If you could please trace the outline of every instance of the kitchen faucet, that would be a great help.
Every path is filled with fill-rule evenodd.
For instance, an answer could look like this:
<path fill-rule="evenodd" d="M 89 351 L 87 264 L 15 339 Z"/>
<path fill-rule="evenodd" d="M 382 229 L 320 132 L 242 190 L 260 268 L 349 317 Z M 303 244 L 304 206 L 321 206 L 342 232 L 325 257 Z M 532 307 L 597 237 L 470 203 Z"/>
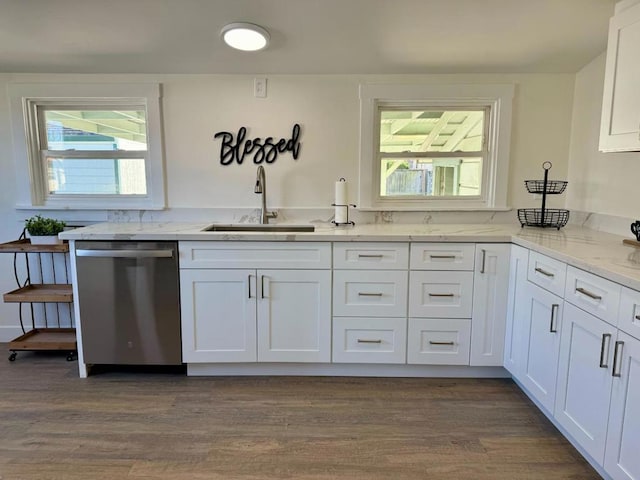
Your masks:
<path fill-rule="evenodd" d="M 277 218 L 277 211 L 267 211 L 266 202 L 266 179 L 264 167 L 260 165 L 257 170 L 256 184 L 254 191 L 257 194 L 261 194 L 261 209 L 260 224 L 268 224 L 269 218 Z"/>

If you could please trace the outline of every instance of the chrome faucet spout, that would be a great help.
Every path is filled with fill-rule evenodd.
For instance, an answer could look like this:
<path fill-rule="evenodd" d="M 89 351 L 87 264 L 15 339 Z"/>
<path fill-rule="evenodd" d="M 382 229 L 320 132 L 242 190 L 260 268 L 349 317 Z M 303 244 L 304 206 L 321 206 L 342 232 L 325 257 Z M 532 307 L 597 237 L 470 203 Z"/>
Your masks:
<path fill-rule="evenodd" d="M 268 224 L 269 218 L 276 218 L 278 213 L 274 211 L 270 212 L 267 210 L 266 203 L 266 176 L 264 168 L 261 164 L 257 169 L 256 178 L 256 182 L 254 192 L 261 195 L 261 207 L 260 224 Z"/>

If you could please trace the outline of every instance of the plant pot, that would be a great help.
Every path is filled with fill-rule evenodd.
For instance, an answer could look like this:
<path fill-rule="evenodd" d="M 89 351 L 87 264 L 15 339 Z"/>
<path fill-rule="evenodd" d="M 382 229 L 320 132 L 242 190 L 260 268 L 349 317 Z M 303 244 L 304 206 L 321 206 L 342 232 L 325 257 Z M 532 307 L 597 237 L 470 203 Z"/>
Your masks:
<path fill-rule="evenodd" d="M 31 236 L 30 238 L 31 244 L 36 245 L 51 245 L 62 244 L 63 240 L 59 239 L 57 235 L 52 235 L 48 236 L 47 235 L 43 236 Z"/>

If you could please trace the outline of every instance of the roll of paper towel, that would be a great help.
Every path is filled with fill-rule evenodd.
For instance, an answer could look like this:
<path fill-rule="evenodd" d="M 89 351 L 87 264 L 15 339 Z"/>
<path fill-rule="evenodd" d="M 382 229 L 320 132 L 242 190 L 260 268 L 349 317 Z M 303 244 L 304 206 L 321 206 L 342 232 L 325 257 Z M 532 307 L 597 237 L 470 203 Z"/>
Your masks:
<path fill-rule="evenodd" d="M 336 182 L 335 183 L 335 223 L 346 223 L 348 220 L 347 216 L 348 208 L 348 202 L 347 183 L 344 178 L 343 178 Z"/>

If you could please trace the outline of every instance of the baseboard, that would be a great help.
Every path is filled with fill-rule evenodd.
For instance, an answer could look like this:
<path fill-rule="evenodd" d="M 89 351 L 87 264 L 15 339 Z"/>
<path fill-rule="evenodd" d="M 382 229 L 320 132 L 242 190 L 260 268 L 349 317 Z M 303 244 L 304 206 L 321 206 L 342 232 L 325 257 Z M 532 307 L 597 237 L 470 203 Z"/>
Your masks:
<path fill-rule="evenodd" d="M 0 343 L 7 343 L 22 335 L 23 334 L 22 329 L 18 326 L 0 326 Z"/>

